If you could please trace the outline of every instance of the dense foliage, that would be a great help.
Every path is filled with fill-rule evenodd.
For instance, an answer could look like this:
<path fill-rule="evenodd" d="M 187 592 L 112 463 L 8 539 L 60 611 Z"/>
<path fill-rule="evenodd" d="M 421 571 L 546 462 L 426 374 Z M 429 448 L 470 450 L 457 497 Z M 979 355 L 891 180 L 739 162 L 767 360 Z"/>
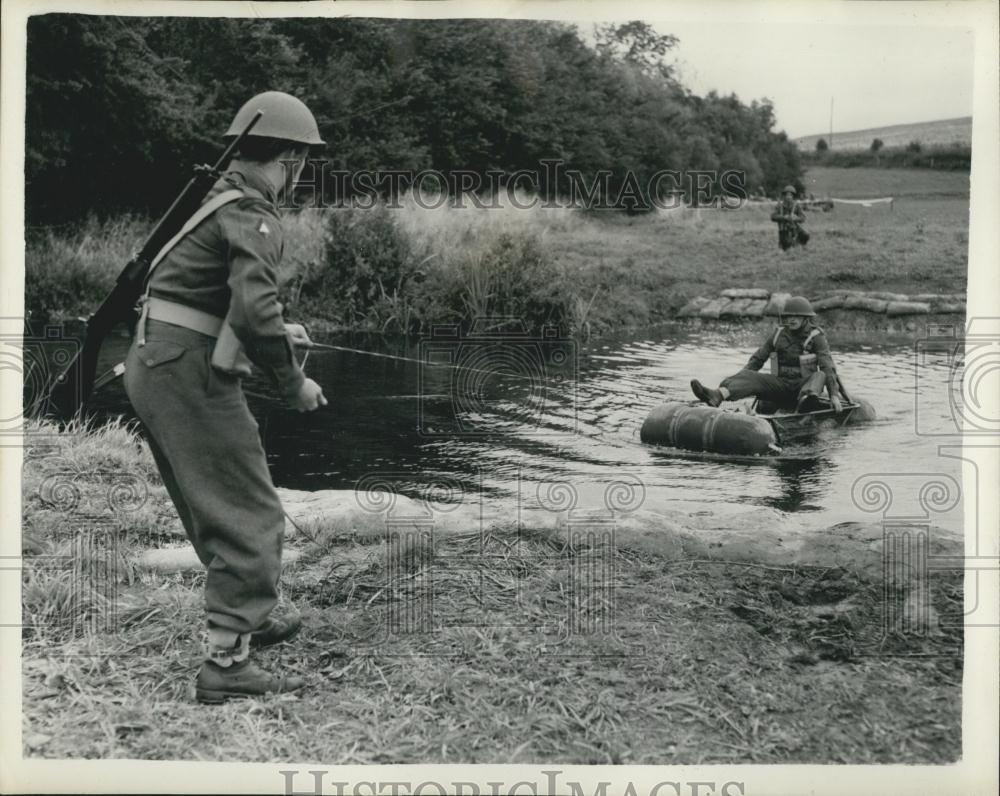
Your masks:
<path fill-rule="evenodd" d="M 635 174 L 641 189 L 656 170 L 738 169 L 746 172 L 746 188 L 771 192 L 800 177 L 799 154 L 783 133 L 774 132 L 773 110 L 767 99 L 743 105 L 735 96 L 695 96 L 681 85 L 668 62 L 677 38 L 658 34 L 642 22 L 599 27 L 591 45 L 570 25 L 551 22 L 492 20 L 258 19 L 154 18 L 50 14 L 33 17 L 28 24 L 26 147 L 26 198 L 29 223 L 47 223 L 95 213 L 160 210 L 187 178 L 190 163 L 208 160 L 219 150 L 219 136 L 240 104 L 259 90 L 278 89 L 297 94 L 314 110 L 327 142 L 330 167 L 347 171 L 403 169 L 541 171 L 540 161 L 555 157 L 590 181 L 601 169 L 612 172 L 601 197 L 616 204 L 628 174 Z M 566 194 L 571 179 L 564 174 L 538 186 L 547 195 Z"/>

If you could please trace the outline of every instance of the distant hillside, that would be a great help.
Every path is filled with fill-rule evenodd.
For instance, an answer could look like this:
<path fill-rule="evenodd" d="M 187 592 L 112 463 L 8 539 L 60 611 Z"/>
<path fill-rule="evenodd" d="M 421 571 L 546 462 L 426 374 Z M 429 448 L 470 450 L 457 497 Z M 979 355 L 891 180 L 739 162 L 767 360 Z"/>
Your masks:
<path fill-rule="evenodd" d="M 919 141 L 923 146 L 959 144 L 971 147 L 972 116 L 910 124 L 905 124 L 843 132 L 834 131 L 832 148 L 837 151 L 868 149 L 874 138 L 880 138 L 886 147 L 895 147 L 904 146 L 913 141 Z M 792 139 L 801 151 L 814 151 L 818 139 L 825 138 L 830 143 L 829 132 Z"/>

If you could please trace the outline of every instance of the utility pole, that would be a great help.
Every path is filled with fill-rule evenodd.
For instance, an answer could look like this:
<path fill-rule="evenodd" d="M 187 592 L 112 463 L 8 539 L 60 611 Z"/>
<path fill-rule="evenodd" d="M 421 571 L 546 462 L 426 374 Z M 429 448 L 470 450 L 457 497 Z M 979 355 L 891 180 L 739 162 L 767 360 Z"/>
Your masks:
<path fill-rule="evenodd" d="M 829 148 L 832 149 L 834 141 L 833 138 L 833 117 L 834 99 L 831 95 L 830 112 L 829 135 Z"/>

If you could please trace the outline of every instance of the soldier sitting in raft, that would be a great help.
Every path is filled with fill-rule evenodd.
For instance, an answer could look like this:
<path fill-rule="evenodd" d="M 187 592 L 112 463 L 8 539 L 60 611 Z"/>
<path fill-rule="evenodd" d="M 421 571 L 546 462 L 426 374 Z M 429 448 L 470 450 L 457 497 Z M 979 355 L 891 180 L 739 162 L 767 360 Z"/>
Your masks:
<path fill-rule="evenodd" d="M 786 185 L 782 192 L 782 198 L 776 206 L 770 219 L 778 224 L 779 246 L 784 251 L 798 245 L 806 246 L 810 236 L 802 226 L 805 221 L 805 215 L 800 203 L 795 200 L 796 191 L 793 185 Z"/>
<path fill-rule="evenodd" d="M 753 396 L 779 407 L 799 411 L 814 411 L 820 407 L 819 397 L 825 385 L 832 406 L 838 413 L 843 409 L 837 374 L 825 333 L 814 323 L 815 313 L 805 297 L 791 297 L 786 302 L 782 312 L 784 323 L 772 332 L 752 356 L 744 369 L 722 381 L 717 389 L 707 388 L 696 379 L 691 381 L 691 388 L 697 398 L 715 408 L 725 400 L 738 400 Z M 768 360 L 771 366 L 771 374 L 758 373 Z"/>

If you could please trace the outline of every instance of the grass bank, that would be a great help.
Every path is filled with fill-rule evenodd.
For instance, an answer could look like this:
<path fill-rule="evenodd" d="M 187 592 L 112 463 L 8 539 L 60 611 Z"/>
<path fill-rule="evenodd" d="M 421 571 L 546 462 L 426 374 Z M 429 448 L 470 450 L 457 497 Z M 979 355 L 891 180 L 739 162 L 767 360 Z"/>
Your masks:
<path fill-rule="evenodd" d="M 290 543 L 301 555 L 284 573 L 284 595 L 303 611 L 306 626 L 295 642 L 260 656 L 264 665 L 302 674 L 309 688 L 299 695 L 252 700 L 211 708 L 195 705 L 191 691 L 200 651 L 202 573 L 158 574 L 136 564 L 144 549 L 177 542 L 179 528 L 143 443 L 120 423 L 97 432 L 32 427 L 24 465 L 25 552 L 33 562 L 24 573 L 23 689 L 25 754 L 53 758 L 114 758 L 351 763 L 559 762 L 564 763 L 946 763 L 960 757 L 961 633 L 946 628 L 922 637 L 881 634 L 881 583 L 843 567 L 774 566 L 660 556 L 646 547 L 619 545 L 613 555 L 618 589 L 579 596 L 569 571 L 609 562 L 588 546 L 570 547 L 558 533 L 499 527 L 487 534 L 457 532 L 391 557 L 382 529 L 310 524 Z M 84 604 L 68 599 L 73 581 L 59 561 L 106 560 L 114 560 L 100 589 Z M 961 579 L 942 573 L 933 582 L 934 606 L 940 614 L 962 612 Z M 400 621 L 400 606 L 421 605 L 434 585 L 433 633 Z M 73 547 L 82 527 L 117 531 L 117 543 L 87 548 Z M 475 552 L 477 566 L 456 566 Z M 601 616 L 613 620 L 602 633 Z"/>
<path fill-rule="evenodd" d="M 682 208 L 639 216 L 538 207 L 530 209 L 423 208 L 409 196 L 398 209 L 305 211 L 286 218 L 286 254 L 280 275 L 282 296 L 292 317 L 343 327 L 398 333 L 428 331 L 432 322 L 468 322 L 477 317 L 517 316 L 533 326 L 552 321 L 571 332 L 598 333 L 668 321 L 690 298 L 730 287 L 756 287 L 812 295 L 838 288 L 900 292 L 964 292 L 967 274 L 969 176 L 959 172 L 901 169 L 810 168 L 804 181 L 810 193 L 848 198 L 896 196 L 893 206 L 836 205 L 831 212 L 810 211 L 806 225 L 813 237 L 807 248 L 780 252 L 768 205 L 751 205 L 732 211 Z M 105 291 L 145 228 L 138 219 L 124 219 L 105 225 L 92 221 L 75 230 L 37 232 L 28 239 L 26 304 L 35 314 L 67 317 L 88 314 Z"/>

